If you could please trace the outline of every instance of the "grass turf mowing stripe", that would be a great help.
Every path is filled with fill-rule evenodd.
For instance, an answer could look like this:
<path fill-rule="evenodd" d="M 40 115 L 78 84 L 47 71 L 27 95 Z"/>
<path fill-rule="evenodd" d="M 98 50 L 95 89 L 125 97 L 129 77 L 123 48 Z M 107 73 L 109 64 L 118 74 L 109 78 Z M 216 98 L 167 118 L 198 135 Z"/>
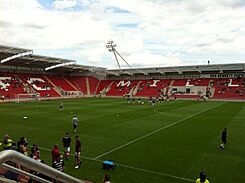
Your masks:
<path fill-rule="evenodd" d="M 135 170 L 148 173 L 159 175 L 172 178 L 181 180 L 189 182 L 194 182 L 196 181 L 188 178 L 186 178 L 173 175 L 160 172 L 144 169 L 140 168 L 127 165 L 123 164 L 117 164 L 117 167 L 121 167 Z M 99 162 L 103 162 L 103 160 L 91 158 L 86 156 L 81 156 L 80 154 L 80 157 L 87 160 Z M 46 148 L 40 147 L 38 148 L 45 151 L 51 152 L 51 150 Z M 74 157 L 76 157 L 72 154 L 69 154 Z"/>
<path fill-rule="evenodd" d="M 213 109 L 222 105 L 226 103 L 227 102 L 220 104 L 210 108 L 204 110 L 193 114 L 186 117 L 182 119 L 170 124 L 159 129 L 153 131 L 144 135 L 133 140 L 129 142 L 115 148 L 102 154 L 97 156 L 94 158 L 93 159 L 95 160 L 100 158 L 111 153 L 127 146 L 132 144 L 145 138 L 161 131 L 168 128 L 178 124 L 186 120 L 203 113 Z"/>

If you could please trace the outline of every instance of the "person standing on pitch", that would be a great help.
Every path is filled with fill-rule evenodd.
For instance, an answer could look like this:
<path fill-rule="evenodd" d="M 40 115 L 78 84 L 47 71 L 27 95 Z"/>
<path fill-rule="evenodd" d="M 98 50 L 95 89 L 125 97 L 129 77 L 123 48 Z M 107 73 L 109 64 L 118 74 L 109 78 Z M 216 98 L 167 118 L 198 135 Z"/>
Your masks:
<path fill-rule="evenodd" d="M 60 107 L 59 105 L 60 111 L 62 111 L 64 106 L 63 102 L 60 102 Z"/>
<path fill-rule="evenodd" d="M 77 128 L 79 121 L 78 117 L 75 115 L 74 116 L 72 120 L 73 127 L 73 131 L 76 133 L 77 132 Z"/>
<path fill-rule="evenodd" d="M 64 152 L 65 159 L 67 160 L 70 154 L 71 139 L 71 136 L 70 138 L 68 131 L 63 138 L 63 142 Z"/>
<path fill-rule="evenodd" d="M 221 138 L 222 144 L 220 146 L 221 149 L 225 149 L 224 148 L 227 142 L 227 128 L 224 128 L 224 129 L 221 134 Z"/>
<path fill-rule="evenodd" d="M 80 167 L 81 163 L 80 157 L 81 149 L 81 142 L 79 136 L 76 136 L 75 139 L 75 151 L 76 165 L 75 167 L 76 169 Z"/>

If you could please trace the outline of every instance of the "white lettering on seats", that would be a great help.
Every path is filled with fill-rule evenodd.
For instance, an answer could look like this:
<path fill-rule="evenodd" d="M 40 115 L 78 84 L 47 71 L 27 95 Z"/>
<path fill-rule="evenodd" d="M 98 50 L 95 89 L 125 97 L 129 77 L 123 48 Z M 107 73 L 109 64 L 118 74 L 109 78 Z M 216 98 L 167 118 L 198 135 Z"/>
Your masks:
<path fill-rule="evenodd" d="M 40 91 L 50 90 L 52 89 L 48 86 L 49 87 L 44 86 L 44 87 L 37 86 L 37 83 L 45 83 L 45 81 L 43 79 L 39 78 L 31 78 L 26 81 L 31 85 L 32 85 L 32 86 L 35 90 Z"/>
<path fill-rule="evenodd" d="M 5 90 L 3 91 L 8 91 L 8 87 L 11 85 L 7 82 L 2 82 L 7 80 L 11 81 L 11 77 L 0 77 L 0 89 Z"/>
<path fill-rule="evenodd" d="M 229 79 L 229 81 L 228 86 L 233 87 L 238 87 L 240 85 L 236 84 L 232 84 L 232 79 Z"/>
<path fill-rule="evenodd" d="M 117 87 L 121 86 L 125 86 L 129 87 L 131 83 L 130 81 L 124 82 L 125 81 L 120 81 L 117 85 Z"/>
<path fill-rule="evenodd" d="M 151 87 L 157 87 L 157 83 L 161 80 L 153 80 L 153 84 L 149 85 Z"/>

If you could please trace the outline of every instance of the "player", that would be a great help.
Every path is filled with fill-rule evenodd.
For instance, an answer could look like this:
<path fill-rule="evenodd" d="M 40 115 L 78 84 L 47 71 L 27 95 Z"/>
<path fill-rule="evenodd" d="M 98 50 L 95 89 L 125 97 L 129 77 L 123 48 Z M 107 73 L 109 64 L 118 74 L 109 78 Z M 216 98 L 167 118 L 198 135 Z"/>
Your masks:
<path fill-rule="evenodd" d="M 63 142 L 64 152 L 64 156 L 66 159 L 67 160 L 70 154 L 70 150 L 71 140 L 71 136 L 70 138 L 68 131 L 63 138 Z"/>
<path fill-rule="evenodd" d="M 142 103 L 141 102 L 141 99 L 139 97 L 138 99 L 138 104 Z"/>
<path fill-rule="evenodd" d="M 224 129 L 221 134 L 221 138 L 222 144 L 220 144 L 220 148 L 223 149 L 224 149 L 225 146 L 227 142 L 227 128 L 224 128 Z"/>
<path fill-rule="evenodd" d="M 77 128 L 79 121 L 78 117 L 75 115 L 74 116 L 72 120 L 73 128 L 74 133 L 76 133 L 77 132 Z"/>
<path fill-rule="evenodd" d="M 63 102 L 60 102 L 60 107 L 59 105 L 60 111 L 63 110 L 63 106 L 64 106 Z"/>
<path fill-rule="evenodd" d="M 130 101 L 130 96 L 128 96 L 127 98 L 127 102 L 129 105 Z"/>
<path fill-rule="evenodd" d="M 206 173 L 205 172 L 201 172 L 200 175 L 200 176 L 196 181 L 196 183 L 209 183 L 209 182 L 206 178 Z"/>
<path fill-rule="evenodd" d="M 152 103 L 153 108 L 155 105 L 155 101 L 156 103 L 155 99 L 151 99 L 153 100 L 151 101 Z"/>
<path fill-rule="evenodd" d="M 81 163 L 80 158 L 81 146 L 81 142 L 79 136 L 76 136 L 75 139 L 75 152 L 76 164 L 75 168 L 78 169 L 80 167 Z"/>

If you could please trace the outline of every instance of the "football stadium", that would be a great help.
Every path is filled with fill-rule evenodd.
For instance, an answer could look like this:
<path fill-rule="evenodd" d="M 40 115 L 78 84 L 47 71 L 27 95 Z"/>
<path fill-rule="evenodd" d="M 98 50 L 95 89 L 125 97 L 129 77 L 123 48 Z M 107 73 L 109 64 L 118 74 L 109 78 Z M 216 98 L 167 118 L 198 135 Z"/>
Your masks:
<path fill-rule="evenodd" d="M 151 68 L 142 68 L 122 70 L 108 70 L 104 68 L 74 64 L 74 61 L 32 54 L 34 50 L 4 46 L 0 46 L 1 70 L 0 76 L 1 114 L 1 127 L 2 143 L 6 133 L 12 141 L 18 143 L 21 136 L 27 139 L 27 153 L 31 154 L 30 150 L 34 144 L 38 145 L 41 159 L 48 165 L 52 165 L 51 151 L 57 143 L 60 153 L 64 152 L 62 141 L 63 136 L 68 132 L 72 140 L 70 156 L 65 162 L 64 172 L 84 182 L 100 182 L 105 174 L 109 174 L 114 182 L 162 182 L 167 183 L 194 182 L 201 170 L 207 172 L 209 180 L 213 182 L 232 182 L 241 183 L 245 181 L 244 171 L 245 167 L 244 159 L 245 149 L 245 131 L 244 120 L 245 116 L 244 99 L 245 83 L 244 64 L 230 64 L 183 66 Z M 76 161 L 74 156 L 75 146 L 75 138 L 78 134 L 82 144 L 80 157 L 81 165 L 78 170 L 74 168 Z M 228 129 L 228 144 L 223 148 L 219 147 L 221 143 L 220 134 L 224 127 Z M 14 171 L 18 181 L 23 182 L 30 179 L 30 175 Z M 76 134 L 72 129 L 72 119 L 75 114 L 80 120 Z M 2 174 L 12 170 L 3 160 L 1 170 Z M 115 166 L 108 169 L 103 166 L 104 161 L 114 162 Z M 31 166 L 27 169 L 19 168 L 30 173 Z M 19 161 L 12 157 L 7 162 L 12 160 Z"/>
<path fill-rule="evenodd" d="M 175 0 L 170 1 L 162 0 L 27 0 L 1 0 L 0 7 L 0 182 L 9 183 L 181 183 L 245 183 L 245 61 L 245 25 L 244 20 L 245 4 L 243 0 L 205 1 L 187 0 L 183 1 Z"/>

